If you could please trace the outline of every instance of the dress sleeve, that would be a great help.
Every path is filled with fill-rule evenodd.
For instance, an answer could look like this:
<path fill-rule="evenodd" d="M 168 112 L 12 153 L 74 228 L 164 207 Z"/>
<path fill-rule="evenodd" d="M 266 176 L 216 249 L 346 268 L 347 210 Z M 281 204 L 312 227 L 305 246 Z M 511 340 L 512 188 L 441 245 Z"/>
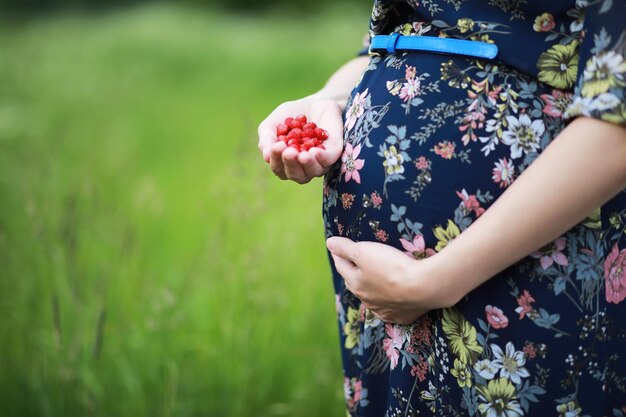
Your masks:
<path fill-rule="evenodd" d="M 564 117 L 569 119 L 579 116 L 589 116 L 624 126 L 626 126 L 626 19 L 626 0 L 581 0 L 587 2 L 584 24 L 584 39 L 581 45 L 577 81 L 575 89 L 573 102 L 567 109 Z"/>

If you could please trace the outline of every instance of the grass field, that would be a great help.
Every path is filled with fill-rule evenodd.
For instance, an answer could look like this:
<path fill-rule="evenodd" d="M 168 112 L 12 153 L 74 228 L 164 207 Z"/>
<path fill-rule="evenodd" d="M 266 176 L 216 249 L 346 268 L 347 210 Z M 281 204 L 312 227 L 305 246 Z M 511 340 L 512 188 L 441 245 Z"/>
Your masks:
<path fill-rule="evenodd" d="M 320 210 L 321 180 L 302 186 L 275 180 L 256 152 L 256 125 L 279 101 L 309 94 L 360 47 L 369 5 L 359 10 L 336 10 L 305 17 L 284 15 L 244 16 L 166 6 L 148 6 L 96 15 L 65 13 L 0 23 L 0 417 L 54 416 L 343 416 L 342 383 L 332 289 L 325 252 Z"/>

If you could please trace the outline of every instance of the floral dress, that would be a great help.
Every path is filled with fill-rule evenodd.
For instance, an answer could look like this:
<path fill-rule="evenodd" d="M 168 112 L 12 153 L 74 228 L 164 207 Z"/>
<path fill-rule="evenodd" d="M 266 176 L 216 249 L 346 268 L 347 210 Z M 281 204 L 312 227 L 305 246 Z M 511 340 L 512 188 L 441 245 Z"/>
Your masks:
<path fill-rule="evenodd" d="M 626 126 L 625 88 L 626 84 L 626 3 L 622 0 L 375 0 L 370 26 L 370 35 L 398 32 L 405 35 L 450 37 L 497 43 L 500 53 L 494 61 L 418 52 L 373 56 L 349 100 L 345 115 L 345 148 L 341 160 L 325 178 L 323 212 L 327 236 L 345 236 L 356 241 L 376 241 L 395 246 L 417 259 L 434 255 L 467 228 L 506 190 L 573 118 L 583 115 Z M 433 311 L 411 325 L 403 326 L 378 321 L 345 287 L 342 279 L 333 268 L 348 416 L 392 417 L 397 416 L 626 416 L 626 190 L 622 191 L 576 226 L 483 284 L 452 308 Z M 603 168 L 581 165 L 580 170 Z"/>

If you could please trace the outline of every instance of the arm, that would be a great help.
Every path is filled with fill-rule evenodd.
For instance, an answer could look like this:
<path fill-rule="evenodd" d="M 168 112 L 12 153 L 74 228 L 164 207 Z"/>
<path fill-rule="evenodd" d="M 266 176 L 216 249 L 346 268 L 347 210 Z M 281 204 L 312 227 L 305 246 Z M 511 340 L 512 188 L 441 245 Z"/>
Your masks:
<path fill-rule="evenodd" d="M 609 123 L 587 118 L 580 118 L 573 121 L 543 152 L 482 216 L 437 255 L 433 259 L 440 269 L 449 289 L 455 288 L 452 304 L 497 273 L 542 246 L 550 242 L 580 222 L 595 209 L 626 187 L 626 129 Z"/>
<path fill-rule="evenodd" d="M 338 69 L 329 79 L 325 85 L 317 94 L 336 101 L 344 108 L 350 93 L 355 86 L 359 78 L 369 63 L 370 57 L 368 56 L 361 56 L 351 60 Z"/>
<path fill-rule="evenodd" d="M 354 87 L 369 61 L 369 57 L 358 57 L 348 62 L 333 74 L 322 89 L 311 95 L 301 99 L 284 103 L 277 107 L 260 125 L 258 129 L 259 141 L 258 147 L 264 159 L 270 166 L 275 175 L 282 179 L 289 179 L 301 183 L 309 182 L 312 178 L 323 175 L 331 165 L 335 163 L 341 155 L 343 148 L 343 130 L 342 113 L 346 105 L 350 93 Z M 276 141 L 276 126 L 289 116 L 294 116 L 298 114 L 304 114 L 329 132 L 329 138 L 325 143 L 326 150 L 314 148 L 307 152 L 299 153 L 293 149 L 287 148 L 285 143 Z"/>
<path fill-rule="evenodd" d="M 429 310 L 453 305 L 469 292 L 492 277 L 500 271 L 568 230 L 626 186 L 626 129 L 609 123 L 587 118 L 579 118 L 571 123 L 490 207 L 467 229 L 439 253 L 422 261 L 414 261 L 395 248 L 371 242 L 356 243 L 344 238 L 331 237 L 327 242 L 339 272 L 344 278 L 347 288 L 383 319 L 398 323 L 410 323 Z"/>

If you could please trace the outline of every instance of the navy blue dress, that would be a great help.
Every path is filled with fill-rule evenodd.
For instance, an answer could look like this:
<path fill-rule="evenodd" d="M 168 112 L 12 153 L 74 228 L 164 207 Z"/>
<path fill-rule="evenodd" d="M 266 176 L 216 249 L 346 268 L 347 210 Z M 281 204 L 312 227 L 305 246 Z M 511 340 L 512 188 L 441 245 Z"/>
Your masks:
<path fill-rule="evenodd" d="M 447 37 L 497 43 L 500 53 L 494 61 L 414 52 L 373 57 L 352 94 L 345 111 L 345 148 L 340 162 L 325 178 L 323 212 L 327 236 L 338 235 L 358 241 L 379 241 L 396 247 L 418 259 L 436 254 L 477 219 L 536 158 L 573 117 L 587 116 L 626 125 L 624 90 L 626 83 L 626 3 L 622 0 L 553 0 L 427 0 L 374 1 L 370 35 L 395 33 Z M 626 412 L 626 189 L 554 241 L 506 269 L 469 294 L 453 308 L 433 311 L 408 327 L 379 321 L 345 288 L 341 277 L 333 270 L 345 378 L 344 383 L 347 411 L 350 416 L 598 416 L 624 416 Z"/>

